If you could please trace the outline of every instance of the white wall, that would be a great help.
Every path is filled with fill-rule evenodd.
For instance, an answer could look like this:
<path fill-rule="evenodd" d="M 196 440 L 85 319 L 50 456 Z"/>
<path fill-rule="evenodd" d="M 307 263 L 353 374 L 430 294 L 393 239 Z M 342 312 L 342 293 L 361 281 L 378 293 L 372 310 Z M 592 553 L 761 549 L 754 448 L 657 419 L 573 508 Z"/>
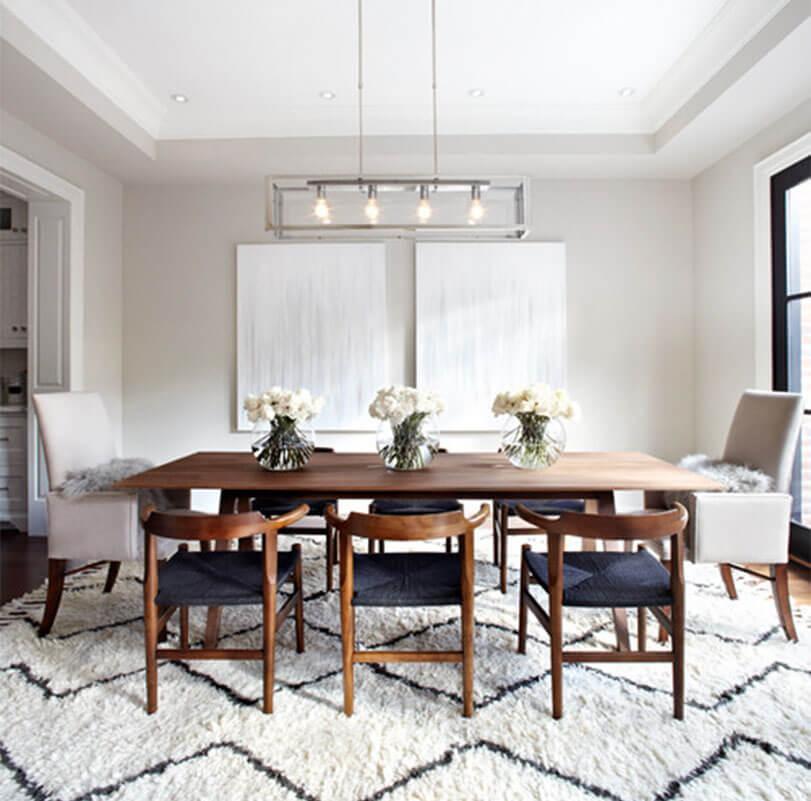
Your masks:
<path fill-rule="evenodd" d="M 696 450 L 716 455 L 721 452 L 737 399 L 742 391 L 757 384 L 755 357 L 755 324 L 754 199 L 753 168 L 760 161 L 811 130 L 811 101 L 808 101 L 699 175 L 692 181 L 694 241 L 694 300 L 696 312 L 695 352 Z"/>
<path fill-rule="evenodd" d="M 690 188 L 686 181 L 534 181 L 532 186 L 533 239 L 566 241 L 568 252 L 568 385 L 585 409 L 585 420 L 571 432 L 571 448 L 638 449 L 673 459 L 693 447 L 693 345 Z M 271 240 L 263 230 L 264 196 L 261 182 L 248 186 L 126 187 L 124 204 L 124 452 L 163 461 L 194 450 L 247 448 L 250 435 L 232 433 L 235 371 L 235 244 Z M 413 245 L 405 240 L 389 243 L 388 300 L 391 381 L 413 381 L 414 289 Z M 319 441 L 341 448 L 373 448 L 372 436 L 334 434 Z M 456 435 L 445 440 L 449 448 L 495 448 L 497 437 Z"/>
<path fill-rule="evenodd" d="M 84 190 L 85 194 L 85 213 L 84 388 L 102 394 L 117 435 L 122 436 L 122 213 L 123 191 L 121 183 L 0 109 L 0 143 Z"/>

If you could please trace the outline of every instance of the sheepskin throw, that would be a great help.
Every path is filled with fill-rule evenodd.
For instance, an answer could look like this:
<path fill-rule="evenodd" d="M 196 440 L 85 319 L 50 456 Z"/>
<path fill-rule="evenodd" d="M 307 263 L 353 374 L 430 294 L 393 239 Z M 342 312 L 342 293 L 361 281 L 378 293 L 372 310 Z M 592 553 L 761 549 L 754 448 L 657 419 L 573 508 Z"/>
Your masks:
<path fill-rule="evenodd" d="M 773 479 L 762 471 L 743 465 L 738 465 L 710 459 L 706 454 L 692 454 L 685 457 L 679 462 L 678 466 L 711 478 L 723 486 L 725 492 L 742 493 L 759 493 L 773 491 Z M 665 501 L 669 507 L 675 502 L 680 502 L 689 509 L 690 492 L 666 492 Z"/>
<path fill-rule="evenodd" d="M 93 493 L 109 491 L 116 482 L 150 469 L 153 465 L 150 461 L 140 458 L 117 459 L 97 466 L 68 472 L 65 480 L 56 490 L 65 498 L 78 499 Z M 138 492 L 140 505 L 153 505 L 159 509 L 168 509 L 171 505 L 161 490 L 150 490 Z"/>

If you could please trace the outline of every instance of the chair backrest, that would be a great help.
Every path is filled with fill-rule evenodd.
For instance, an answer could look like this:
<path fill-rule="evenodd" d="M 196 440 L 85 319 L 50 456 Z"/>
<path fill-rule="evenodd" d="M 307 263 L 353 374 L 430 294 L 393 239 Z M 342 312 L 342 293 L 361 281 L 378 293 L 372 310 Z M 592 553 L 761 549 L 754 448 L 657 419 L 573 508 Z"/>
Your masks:
<path fill-rule="evenodd" d="M 661 539 L 682 534 L 688 519 L 688 513 L 682 505 L 677 503 L 671 510 L 615 515 L 605 515 L 562 511 L 559 515 L 547 516 L 533 512 L 520 503 L 517 508 L 518 513 L 522 518 L 550 534 L 562 536 L 570 535 L 588 539 L 605 539 L 631 541 L 636 540 L 648 541 Z"/>
<path fill-rule="evenodd" d="M 33 401 L 43 442 L 50 486 L 57 487 L 64 482 L 69 471 L 91 468 L 109 461 L 119 455 L 108 416 L 100 395 L 96 393 L 82 392 L 34 393 Z"/>
<path fill-rule="evenodd" d="M 371 539 L 394 540 L 422 540 L 462 536 L 470 533 L 485 521 L 489 513 L 488 505 L 482 505 L 478 513 L 468 520 L 461 511 L 434 514 L 398 516 L 392 515 L 378 515 L 353 512 L 346 518 L 339 517 L 332 506 L 327 508 L 326 515 L 328 522 L 340 531 L 351 535 Z"/>
<path fill-rule="evenodd" d="M 723 455 L 724 462 L 744 465 L 761 470 L 772 478 L 777 492 L 789 492 L 794 458 L 803 414 L 803 403 L 801 394 L 747 390 L 740 398 L 728 435 Z"/>
<path fill-rule="evenodd" d="M 234 540 L 278 530 L 297 521 L 306 515 L 310 509 L 303 504 L 287 514 L 273 519 L 268 519 L 259 512 L 214 515 L 185 510 L 173 510 L 169 512 L 157 512 L 153 507 L 145 510 L 143 516 L 143 527 L 147 537 L 154 536 L 171 539 L 204 542 L 214 540 Z"/>

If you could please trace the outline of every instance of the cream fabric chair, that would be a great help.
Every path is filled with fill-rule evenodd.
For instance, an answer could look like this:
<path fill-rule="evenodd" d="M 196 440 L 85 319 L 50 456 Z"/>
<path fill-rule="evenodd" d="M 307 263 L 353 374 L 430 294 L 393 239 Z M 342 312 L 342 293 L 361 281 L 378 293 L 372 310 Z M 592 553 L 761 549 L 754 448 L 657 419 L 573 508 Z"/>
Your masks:
<path fill-rule="evenodd" d="M 46 606 L 38 633 L 44 637 L 51 629 L 60 604 L 65 575 L 85 567 L 90 563 L 110 562 L 104 592 L 112 591 L 122 561 L 141 558 L 143 551 L 143 536 L 140 524 L 138 496 L 135 492 L 106 491 L 71 499 L 51 490 L 46 497 L 48 520 L 48 588 Z M 50 488 L 62 485 L 69 471 L 100 465 L 118 456 L 110 421 L 100 395 L 93 393 L 70 392 L 34 394 L 33 401 L 43 443 Z M 189 493 L 180 493 L 170 498 L 173 506 L 188 508 Z M 173 549 L 168 541 L 163 547 Z"/>
<path fill-rule="evenodd" d="M 798 394 L 747 390 L 740 399 L 728 435 L 722 461 L 760 469 L 774 480 L 774 491 L 767 493 L 692 493 L 689 505 L 691 522 L 686 542 L 688 559 L 696 563 L 718 563 L 729 598 L 737 598 L 732 569 L 753 573 L 745 564 L 768 565 L 769 575 L 755 573 L 758 577 L 770 580 L 781 625 L 790 641 L 797 639 L 789 601 L 787 569 L 792 498 L 789 494 L 795 453 L 803 414 L 802 396 Z"/>

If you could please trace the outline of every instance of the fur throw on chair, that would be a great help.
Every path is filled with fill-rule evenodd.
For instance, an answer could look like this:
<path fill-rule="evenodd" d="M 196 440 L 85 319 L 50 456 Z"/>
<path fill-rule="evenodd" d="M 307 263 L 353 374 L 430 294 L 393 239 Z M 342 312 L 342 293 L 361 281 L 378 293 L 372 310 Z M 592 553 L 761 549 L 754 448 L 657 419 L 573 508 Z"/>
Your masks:
<path fill-rule="evenodd" d="M 116 482 L 150 469 L 153 465 L 149 460 L 138 458 L 118 458 L 97 466 L 68 472 L 65 481 L 56 489 L 63 497 L 77 499 L 96 493 L 110 491 Z M 138 491 L 140 505 L 152 504 L 159 509 L 167 509 L 171 506 L 164 492 L 160 490 Z"/>
<path fill-rule="evenodd" d="M 703 475 L 716 481 L 723 486 L 725 492 L 738 493 L 760 493 L 772 491 L 774 483 L 771 477 L 759 470 L 743 465 L 738 465 L 710 459 L 706 454 L 692 454 L 685 457 L 679 462 L 678 466 Z M 680 502 L 689 509 L 690 492 L 665 492 L 665 503 L 670 507 L 675 502 Z"/>

